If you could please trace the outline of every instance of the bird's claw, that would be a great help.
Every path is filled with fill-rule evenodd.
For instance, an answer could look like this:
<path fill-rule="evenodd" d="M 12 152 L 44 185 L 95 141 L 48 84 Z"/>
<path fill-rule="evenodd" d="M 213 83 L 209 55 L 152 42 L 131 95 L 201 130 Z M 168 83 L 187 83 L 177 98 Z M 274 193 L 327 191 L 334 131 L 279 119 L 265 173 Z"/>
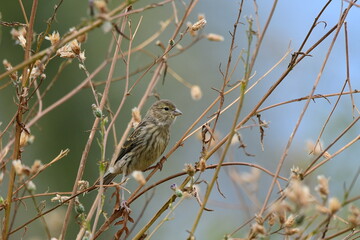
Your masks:
<path fill-rule="evenodd" d="M 163 164 L 160 160 L 156 165 L 156 166 L 161 172 L 163 165 Z"/>
<path fill-rule="evenodd" d="M 163 167 L 163 163 L 166 161 L 166 157 L 164 155 L 161 160 L 156 164 L 156 167 L 161 171 Z"/>
<path fill-rule="evenodd" d="M 131 211 L 132 211 L 128 205 L 127 201 L 126 200 L 122 200 L 120 205 L 122 209 L 124 209 L 127 213 L 131 213 Z"/>

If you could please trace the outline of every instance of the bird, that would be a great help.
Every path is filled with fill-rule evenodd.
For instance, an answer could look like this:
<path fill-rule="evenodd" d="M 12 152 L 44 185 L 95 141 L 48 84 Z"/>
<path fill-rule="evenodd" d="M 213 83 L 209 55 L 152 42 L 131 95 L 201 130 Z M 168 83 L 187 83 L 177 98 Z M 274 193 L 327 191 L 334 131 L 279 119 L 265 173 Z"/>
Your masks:
<path fill-rule="evenodd" d="M 170 127 L 178 116 L 182 115 L 182 112 L 176 107 L 174 103 L 169 100 L 163 99 L 155 102 L 149 109 L 143 119 L 129 136 L 121 148 L 120 152 L 113 166 L 110 166 L 103 176 L 103 185 L 109 185 L 118 174 L 123 174 L 123 179 L 136 170 L 139 171 L 143 171 L 152 165 L 164 152 L 170 140 Z M 98 179 L 97 186 L 100 182 Z"/>

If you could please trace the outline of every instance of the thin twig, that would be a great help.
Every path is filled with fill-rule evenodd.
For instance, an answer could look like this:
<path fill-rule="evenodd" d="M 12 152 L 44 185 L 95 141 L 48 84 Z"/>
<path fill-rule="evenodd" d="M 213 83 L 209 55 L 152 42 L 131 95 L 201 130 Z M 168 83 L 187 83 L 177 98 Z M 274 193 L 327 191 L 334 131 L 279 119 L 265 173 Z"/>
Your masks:
<path fill-rule="evenodd" d="M 78 183 L 82 178 L 83 173 L 85 169 L 86 162 L 96 131 L 97 127 L 100 121 L 100 118 L 96 118 L 91 129 L 88 140 L 83 151 L 79 166 L 77 175 L 74 184 L 73 188 L 72 195 L 75 195 L 77 191 Z M 109 91 L 110 89 L 111 80 L 115 69 L 116 57 L 120 49 L 119 45 L 116 45 L 116 48 L 114 52 L 114 57 L 109 71 L 108 78 L 107 82 L 104 89 L 100 103 L 99 108 L 101 110 L 103 109 L 107 100 Z M 66 230 L 69 223 L 71 213 L 74 202 L 74 200 L 70 200 L 68 208 L 64 219 L 64 222 L 59 238 L 61 240 L 65 239 Z"/>
<path fill-rule="evenodd" d="M 290 136 L 282 156 L 281 157 L 277 166 L 276 175 L 279 174 L 285 160 L 288 154 L 288 152 L 299 127 L 311 101 L 311 97 L 313 96 L 316 89 L 322 76 L 322 74 L 324 70 L 331 53 L 336 40 L 342 26 L 346 18 L 347 14 L 350 9 L 351 5 L 349 8 L 345 10 L 345 11 L 339 20 L 336 31 L 335 33 L 324 60 L 317 77 L 313 85 L 312 89 L 306 102 L 295 126 Z M 275 178 L 274 178 L 270 186 L 264 202 L 262 207 L 259 213 L 260 217 L 264 212 L 265 210 L 273 190 L 275 183 Z"/>
<path fill-rule="evenodd" d="M 27 104 L 27 92 L 26 88 L 27 84 L 28 76 L 27 72 L 28 68 L 24 68 L 23 72 L 23 76 L 21 84 L 21 93 L 18 97 L 19 101 L 17 115 L 16 113 L 15 136 L 15 143 L 12 158 L 14 160 L 21 159 L 20 141 L 20 137 L 23 130 L 22 122 L 23 120 L 23 111 Z M 4 221 L 2 231 L 2 240 L 8 240 L 10 217 L 13 193 L 14 184 L 16 173 L 13 165 L 11 165 L 10 175 L 9 180 L 8 187 L 8 191 L 6 199 Z M 32 6 L 30 18 L 27 31 L 25 51 L 24 60 L 25 61 L 30 58 L 30 51 L 33 38 L 33 31 L 38 2 L 38 0 L 34 0 Z"/>

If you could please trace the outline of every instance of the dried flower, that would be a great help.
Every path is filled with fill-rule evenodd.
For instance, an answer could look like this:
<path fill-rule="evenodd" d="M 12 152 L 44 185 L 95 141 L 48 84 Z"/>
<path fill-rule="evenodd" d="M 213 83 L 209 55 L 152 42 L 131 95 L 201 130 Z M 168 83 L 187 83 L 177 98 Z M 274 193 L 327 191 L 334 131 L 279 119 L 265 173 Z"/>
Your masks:
<path fill-rule="evenodd" d="M 101 13 L 106 13 L 108 12 L 107 3 L 106 1 L 102 0 L 96 0 L 95 2 L 94 0 L 94 5 L 98 10 Z"/>
<path fill-rule="evenodd" d="M 285 229 L 285 235 L 290 235 L 288 236 L 296 234 L 300 232 L 300 229 L 298 228 L 292 228 L 288 229 Z"/>
<path fill-rule="evenodd" d="M 285 211 L 280 211 L 279 213 L 281 214 L 278 215 L 280 224 L 284 224 L 286 220 L 285 213 Z"/>
<path fill-rule="evenodd" d="M 192 31 L 197 31 L 205 26 L 207 22 L 205 18 L 203 18 L 201 19 L 192 25 L 191 28 Z"/>
<path fill-rule="evenodd" d="M 21 160 L 13 160 L 12 163 L 14 168 L 17 175 L 22 175 L 22 172 L 23 166 L 21 162 Z"/>
<path fill-rule="evenodd" d="M 132 110 L 132 122 L 133 128 L 136 128 L 141 121 L 141 115 L 139 109 L 136 107 L 135 106 Z"/>
<path fill-rule="evenodd" d="M 67 44 L 65 45 L 59 49 L 57 51 L 57 55 L 58 55 L 62 58 L 75 58 L 76 56 L 74 52 L 72 50 L 69 44 Z"/>
<path fill-rule="evenodd" d="M 296 166 L 297 167 L 293 166 L 290 170 L 291 172 L 290 176 L 292 180 L 293 179 L 298 181 L 303 180 L 303 174 L 300 168 Z"/>
<path fill-rule="evenodd" d="M 18 36 L 18 41 L 19 45 L 21 45 L 24 49 L 26 45 L 26 40 L 24 36 L 23 35 L 19 35 L 21 36 Z"/>
<path fill-rule="evenodd" d="M 268 223 L 271 227 L 272 226 L 274 225 L 276 220 L 276 216 L 275 213 L 271 213 L 268 219 Z"/>
<path fill-rule="evenodd" d="M 68 43 L 59 49 L 57 51 L 57 55 L 58 55 L 63 58 L 74 58 L 78 56 L 79 56 L 82 58 L 80 59 L 85 59 L 84 51 L 82 55 L 82 56 L 80 56 L 81 53 L 81 46 L 77 40 L 76 39 L 69 43 Z"/>
<path fill-rule="evenodd" d="M 34 181 L 30 181 L 26 183 L 26 187 L 28 191 L 33 192 L 37 191 L 36 190 L 36 185 L 32 182 Z"/>
<path fill-rule="evenodd" d="M 85 54 L 85 50 L 83 51 L 79 54 L 80 61 L 81 60 L 83 63 L 86 59 Z"/>
<path fill-rule="evenodd" d="M 29 131 L 22 131 L 20 137 L 20 147 L 24 147 L 27 143 L 30 135 Z"/>
<path fill-rule="evenodd" d="M 221 35 L 213 33 L 209 33 L 209 35 L 208 33 L 206 37 L 209 41 L 213 41 L 218 42 L 224 41 L 224 37 Z"/>
<path fill-rule="evenodd" d="M 260 234 L 264 235 L 266 232 L 265 228 L 263 228 L 265 227 L 257 223 L 256 223 L 252 225 L 251 229 L 252 233 L 256 236 L 256 235 Z"/>
<path fill-rule="evenodd" d="M 319 193 L 322 198 L 326 198 L 329 194 L 329 179 L 322 175 L 318 175 L 320 176 L 317 176 L 318 184 L 315 189 L 315 190 L 319 192 Z"/>
<path fill-rule="evenodd" d="M 313 199 L 312 195 L 311 195 L 308 187 L 303 184 L 302 183 L 301 181 L 294 179 L 292 179 L 289 184 L 289 185 L 284 191 L 285 195 L 289 198 L 288 199 L 295 203 L 299 206 L 305 206 L 312 202 L 314 200 Z"/>
<path fill-rule="evenodd" d="M 39 60 L 37 60 L 34 65 L 34 66 L 31 71 L 30 76 L 31 79 L 35 79 L 42 75 L 45 70 L 45 65 Z M 45 74 L 44 76 L 46 76 Z"/>
<path fill-rule="evenodd" d="M 37 173 L 37 172 L 43 168 L 43 165 L 41 161 L 39 160 L 35 160 L 32 166 L 31 165 L 31 169 L 30 171 L 32 175 Z"/>
<path fill-rule="evenodd" d="M 330 198 L 329 203 L 329 207 L 331 214 L 337 213 L 336 212 L 341 208 L 341 204 L 337 198 L 333 197 L 334 198 Z"/>
<path fill-rule="evenodd" d="M 3 64 L 6 70 L 9 71 L 13 69 L 12 65 L 5 59 L 3 60 Z M 16 81 L 18 80 L 18 74 L 16 70 L 15 72 L 11 73 L 10 76 L 11 80 Z"/>
<path fill-rule="evenodd" d="M 24 48 L 25 48 L 26 42 L 26 38 L 25 38 L 27 33 L 26 28 L 22 27 L 17 30 L 13 28 L 10 33 L 12 36 L 12 38 L 16 40 L 16 44 L 18 44 L 22 46 Z"/>
<path fill-rule="evenodd" d="M 319 142 L 315 145 L 314 141 L 308 140 L 306 144 L 308 146 L 306 147 L 309 153 L 315 156 L 322 154 L 323 150 L 323 143 L 321 142 Z M 332 157 L 331 156 L 331 154 L 327 152 L 325 152 L 324 154 L 323 152 L 323 157 L 328 158 Z"/>
<path fill-rule="evenodd" d="M 255 220 L 258 224 L 263 225 L 264 223 L 264 218 L 260 215 L 255 214 Z"/>
<path fill-rule="evenodd" d="M 179 50 L 183 50 L 184 48 L 182 45 L 178 43 L 176 46 L 177 49 Z"/>
<path fill-rule="evenodd" d="M 20 169 L 22 169 L 22 165 L 21 160 L 17 159 L 19 160 L 13 160 L 12 162 L 13 168 L 14 166 L 15 171 L 17 174 L 21 174 L 22 170 Z"/>
<path fill-rule="evenodd" d="M 132 174 L 132 175 L 137 182 L 142 186 L 146 184 L 146 181 L 142 172 L 140 171 L 134 171 Z"/>
<path fill-rule="evenodd" d="M 86 42 L 87 38 L 87 33 L 86 33 L 79 35 L 76 39 L 79 43 L 83 43 Z"/>
<path fill-rule="evenodd" d="M 22 36 L 26 36 L 26 34 L 27 32 L 25 27 L 20 27 L 18 30 L 13 28 L 10 32 L 11 35 L 14 40 L 18 40 L 18 37 L 22 35 Z M 18 41 L 17 44 L 19 44 Z"/>
<path fill-rule="evenodd" d="M 79 55 L 81 51 L 81 48 L 79 43 L 76 39 L 74 40 L 70 43 L 71 50 L 77 55 Z"/>
<path fill-rule="evenodd" d="M 240 143 L 239 138 L 241 137 L 239 132 L 238 134 L 234 134 L 231 140 L 231 145 L 239 145 Z"/>
<path fill-rule="evenodd" d="M 78 190 L 81 191 L 85 190 L 86 189 L 89 187 L 89 182 L 84 180 L 79 180 L 78 183 Z"/>
<path fill-rule="evenodd" d="M 53 31 L 53 33 L 48 35 L 48 36 L 45 37 L 45 39 L 50 41 L 52 46 L 53 46 L 59 43 L 60 39 L 60 35 L 59 32 L 55 31 L 57 32 Z"/>
<path fill-rule="evenodd" d="M 56 194 L 56 196 L 52 198 L 51 197 L 51 202 L 60 201 L 58 202 L 62 203 L 66 201 L 71 197 L 67 196 L 62 196 L 58 194 Z"/>
<path fill-rule="evenodd" d="M 192 28 L 193 24 L 191 22 L 187 22 L 187 24 L 186 24 L 189 30 L 190 35 L 193 37 L 197 36 L 197 31 L 193 31 Z"/>
<path fill-rule="evenodd" d="M 289 228 L 293 226 L 295 222 L 295 216 L 292 214 L 291 213 L 285 222 L 285 227 Z"/>
<path fill-rule="evenodd" d="M 205 19 L 205 15 L 203 13 L 199 13 L 198 16 L 198 20 Z"/>
<path fill-rule="evenodd" d="M 197 184 L 193 184 L 190 188 L 189 186 L 189 191 L 187 191 L 191 194 L 190 195 L 196 198 L 199 198 L 200 194 L 199 195 L 200 191 L 200 186 Z"/>
<path fill-rule="evenodd" d="M 275 203 L 272 208 L 272 212 L 278 216 L 279 222 L 282 226 L 286 221 L 286 212 L 291 210 L 290 206 L 289 205 L 286 201 L 283 201 L 279 202 L 279 201 Z"/>
<path fill-rule="evenodd" d="M 199 162 L 198 167 L 201 172 L 204 172 L 206 169 L 206 160 L 205 159 L 201 157 Z"/>
<path fill-rule="evenodd" d="M 348 217 L 348 219 L 349 223 L 353 226 L 360 226 L 360 209 L 353 205 L 351 205 L 349 209 L 350 213 Z"/>
<path fill-rule="evenodd" d="M 111 22 L 109 21 L 105 21 L 104 23 L 103 21 L 102 27 L 101 25 L 102 30 L 106 33 L 111 31 L 113 28 L 113 26 Z"/>
<path fill-rule="evenodd" d="M 322 205 L 317 205 L 316 207 L 317 211 L 318 211 L 323 214 L 330 214 L 330 210 L 326 207 Z"/>
<path fill-rule="evenodd" d="M 158 46 L 164 50 L 165 50 L 165 47 L 163 43 L 159 40 L 158 39 L 155 43 L 156 46 Z"/>
<path fill-rule="evenodd" d="M 201 88 L 197 85 L 193 85 L 191 88 L 191 96 L 193 100 L 200 100 L 202 97 L 202 93 Z"/>
<path fill-rule="evenodd" d="M 193 176 L 195 175 L 196 171 L 195 167 L 191 164 L 185 164 L 185 168 L 184 170 L 188 175 L 192 177 Z"/>

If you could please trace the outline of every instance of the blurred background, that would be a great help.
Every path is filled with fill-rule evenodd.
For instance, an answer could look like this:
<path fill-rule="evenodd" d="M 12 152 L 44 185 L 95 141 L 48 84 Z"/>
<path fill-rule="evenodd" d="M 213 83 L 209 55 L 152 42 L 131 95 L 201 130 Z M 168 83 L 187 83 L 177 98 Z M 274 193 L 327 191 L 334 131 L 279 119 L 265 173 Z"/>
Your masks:
<path fill-rule="evenodd" d="M 188 128 L 219 94 L 211 88 L 221 88 L 223 82 L 219 67 L 224 70 L 227 62 L 231 40 L 230 34 L 238 13 L 239 1 L 226 1 L 206 0 L 198 3 L 188 19 L 193 23 L 197 21 L 199 14 L 204 14 L 208 24 L 199 34 L 215 33 L 224 36 L 223 42 L 213 42 L 203 39 L 180 55 L 169 59 L 168 66 L 189 83 L 200 86 L 203 96 L 199 101 L 192 100 L 190 89 L 167 73 L 164 83 L 159 82 L 155 89 L 161 98 L 171 99 L 184 114 L 173 124 L 171 141 L 167 149 L 171 148 Z M 39 175 L 34 182 L 38 192 L 71 191 L 81 156 L 94 120 L 91 105 L 94 101 L 90 88 L 85 88 L 76 95 L 38 121 L 30 130 L 36 140 L 24 149 L 23 162 L 30 167 L 36 158 L 47 164 L 63 149 L 70 148 L 70 154 Z M 249 198 L 248 192 L 234 185 L 229 176 L 229 171 L 223 168 L 218 181 L 225 199 L 214 188 L 207 206 L 215 212 L 205 212 L 195 235 L 199 239 L 221 239 L 224 235 L 233 231 L 250 217 L 257 213 L 266 195 L 271 181 L 270 177 L 262 173 L 251 190 L 256 198 Z M 279 1 L 259 53 L 250 85 L 277 63 L 289 49 L 296 51 L 304 39 L 317 15 L 327 1 Z M 246 146 L 246 152 L 254 156 L 246 156 L 243 149 L 233 144 L 226 160 L 255 163 L 274 172 L 305 103 L 301 101 L 280 106 L 261 113 L 261 119 L 268 123 L 261 149 L 259 127 L 250 127 L 239 131 Z M 303 169 L 314 159 L 306 145 L 310 141 L 315 142 L 337 99 L 332 97 L 327 99 L 320 98 L 311 102 L 293 142 L 280 175 L 288 178 L 291 166 L 298 166 Z M 306 96 L 310 93 L 331 42 L 330 36 L 294 69 L 261 107 Z M 331 195 L 341 198 L 344 184 L 349 185 L 356 175 L 360 165 L 360 146 L 356 143 L 348 149 L 316 171 L 305 180 L 313 192 L 317 176 L 321 174 L 330 177 Z M 328 94 L 340 92 L 346 79 L 346 64 L 344 30 L 342 29 L 330 57 L 315 94 Z M 189 234 L 184 230 L 190 230 L 199 207 L 194 198 L 184 201 L 155 235 L 153 239 L 185 239 Z M 185 163 L 195 163 L 200 159 L 201 143 L 195 134 L 169 158 L 162 170 L 154 176 L 149 184 L 168 176 L 183 171 Z M 62 36 L 70 29 L 89 19 L 89 5 L 87 1 L 64 1 L 51 28 Z M 171 4 L 129 16 L 134 27 L 142 16 L 142 21 L 134 42 L 135 47 L 160 29 L 160 22 L 170 18 L 173 14 Z M 354 7 L 347 18 L 348 26 L 351 84 L 353 89 L 360 89 L 360 47 L 359 8 Z M 111 33 L 99 28 L 88 33 L 88 39 L 81 47 L 85 50 L 86 58 L 85 64 L 90 73 L 106 58 L 112 37 Z M 350 95 L 342 97 L 321 138 L 323 145 L 328 146 L 354 119 Z M 86 78 L 77 61 L 73 60 L 66 68 L 43 102 L 45 108 L 58 100 Z M 281 63 L 246 95 L 245 105 L 240 118 L 246 115 L 286 69 L 291 59 L 289 54 Z M 347 2 L 333 1 L 321 17 L 304 50 L 308 48 L 337 23 Z M 116 130 L 120 138 L 131 117 L 131 109 L 138 104 L 152 75 L 150 71 L 127 99 L 120 116 L 116 122 Z M 158 186 L 151 201 L 135 231 L 145 224 L 173 193 L 169 186 L 174 183 L 180 185 L 185 176 Z M 14 65 L 21 62 L 24 54 L 22 49 L 11 37 L 9 28 L 1 25 L 0 60 L 6 59 Z M 0 91 L 0 128 L 2 132 L 16 111 L 15 88 L 11 85 Z M 236 39 L 233 63 L 247 44 L 247 18 L 255 18 L 254 1 L 245 1 Z M 58 1 L 49 0 L 39 2 L 36 18 L 35 33 L 42 32 Z M 24 22 L 18 1 L 4 1 L 0 7 L 2 20 L 8 22 Z M 94 140 L 88 159 L 84 179 L 92 183 L 97 179 L 100 149 Z M 54 233 L 60 232 L 66 207 L 60 207 L 46 217 Z M 111 85 L 109 105 L 115 110 L 123 95 L 124 81 L 117 81 Z M 228 133 L 231 126 L 236 106 L 221 116 L 217 134 L 220 138 Z M 152 62 L 152 57 L 141 51 L 132 56 L 130 66 L 131 72 Z M 358 123 L 328 151 L 332 154 L 360 134 Z M 46 239 L 39 220 L 28 226 L 24 239 Z M 272 6 L 272 1 L 258 1 L 259 25 L 263 29 Z M 65 59 L 55 58 L 46 68 L 46 82 L 55 76 L 59 66 Z M 146 194 L 132 205 L 133 216 L 138 216 L 150 194 Z M 19 214 L 15 221 L 15 226 L 22 224 L 35 214 L 30 206 L 25 214 Z M 96 195 L 94 192 L 79 198 L 88 211 Z M 166 45 L 174 29 L 171 23 L 164 33 L 157 39 Z M 233 75 L 232 84 L 242 79 L 244 72 L 241 61 Z M 66 239 L 73 239 L 80 227 L 76 224 L 70 224 Z M 143 49 L 159 57 L 162 50 L 153 43 Z M 246 173 L 256 175 L 250 167 L 231 167 L 241 176 Z M 114 141 L 110 137 L 106 152 L 107 161 L 111 159 L 114 149 Z M 122 77 L 125 73 L 125 65 L 119 60 L 114 77 Z M 96 82 L 107 80 L 108 66 L 92 80 Z M 236 90 L 225 97 L 225 104 L 232 102 L 240 93 Z M 109 239 L 119 228 L 114 225 L 100 239 Z M 109 197 L 105 200 L 105 210 L 111 212 L 115 201 Z M 210 181 L 214 170 L 209 170 L 202 175 L 203 180 Z M 130 191 L 139 185 L 131 178 L 127 186 Z M 56 205 L 47 198 L 41 198 L 37 201 L 46 200 L 46 209 Z M 0 195 L 6 198 L 6 180 L 1 186 Z M 192 41 L 188 34 L 180 44 L 184 47 Z M 147 101 L 142 113 L 154 102 L 156 98 L 152 97 Z M 139 1 L 133 8 L 149 5 L 150 1 Z M 26 11 L 30 15 L 31 1 L 24 1 Z M 7 143 L 12 130 L 2 137 L 2 144 Z M 248 227 L 234 235 L 242 238 L 248 231 Z M 200 184 L 201 199 L 206 191 L 206 184 Z M 207 163 L 213 164 L 219 161 L 217 153 Z M 181 17 L 184 9 L 181 2 L 176 2 Z M 254 118 L 245 125 L 255 125 L 258 119 Z M 11 239 L 18 239 L 24 232 L 20 231 Z M 359 103 L 359 97 L 354 93 L 355 104 Z M 139 74 L 130 78 L 132 83 L 138 78 Z M 119 3 L 111 1 L 108 8 Z M 104 86 L 98 86 L 97 91 L 102 92 Z M 272 200 L 277 197 L 275 188 Z M 127 51 L 127 41 L 122 46 Z M 44 47 L 50 46 L 50 42 L 45 42 Z M 359 182 L 353 188 L 359 190 Z M 39 89 L 44 90 L 46 84 Z"/>

